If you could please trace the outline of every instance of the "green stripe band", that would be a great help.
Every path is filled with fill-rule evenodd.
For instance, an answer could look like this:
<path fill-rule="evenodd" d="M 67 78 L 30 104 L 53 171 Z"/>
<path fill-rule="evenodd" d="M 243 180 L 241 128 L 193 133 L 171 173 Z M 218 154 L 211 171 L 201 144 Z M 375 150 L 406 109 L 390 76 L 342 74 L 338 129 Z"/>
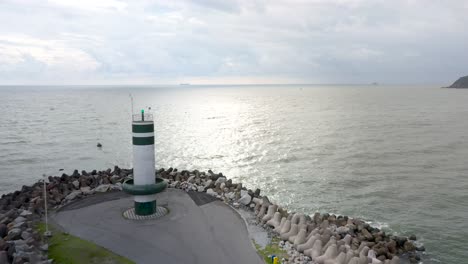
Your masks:
<path fill-rule="evenodd" d="M 133 179 L 129 179 L 124 182 L 122 186 L 124 191 L 130 194 L 135 195 L 146 195 L 155 194 L 161 192 L 167 187 L 167 183 L 163 180 L 159 178 L 157 178 L 155 183 L 153 184 L 139 185 L 135 185 Z"/>
<path fill-rule="evenodd" d="M 152 123 L 150 124 L 133 124 L 132 127 L 132 132 L 135 133 L 145 133 L 154 132 L 154 124 Z"/>
<path fill-rule="evenodd" d="M 156 211 L 156 201 L 152 201 L 148 202 L 136 202 L 134 203 L 135 209 L 135 214 L 138 215 L 150 215 L 155 213 Z"/>
<path fill-rule="evenodd" d="M 150 136 L 152 137 L 133 137 L 133 145 L 154 145 L 154 136 Z"/>

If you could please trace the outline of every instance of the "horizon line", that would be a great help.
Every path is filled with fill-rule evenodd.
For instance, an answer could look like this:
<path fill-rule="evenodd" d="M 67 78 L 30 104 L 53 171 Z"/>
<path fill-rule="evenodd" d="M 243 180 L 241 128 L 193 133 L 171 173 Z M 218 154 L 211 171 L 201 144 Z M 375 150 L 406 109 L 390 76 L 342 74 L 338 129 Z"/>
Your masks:
<path fill-rule="evenodd" d="M 167 83 L 142 84 L 85 84 L 0 84 L 0 87 L 32 87 L 30 86 L 42 87 L 46 86 L 51 87 L 68 86 L 75 87 L 98 86 L 103 86 L 101 87 L 110 86 L 139 86 L 143 87 L 158 86 L 174 86 L 179 87 L 202 86 L 269 86 L 288 85 L 292 86 L 307 85 L 328 85 L 326 86 L 335 85 L 344 85 L 348 86 L 361 85 L 371 86 L 400 85 L 442 85 L 442 83 L 382 83 L 377 82 L 373 83 L 250 83 L 228 84 L 212 84 L 214 83 L 206 84 L 193 84 L 189 83 L 171 84 Z"/>

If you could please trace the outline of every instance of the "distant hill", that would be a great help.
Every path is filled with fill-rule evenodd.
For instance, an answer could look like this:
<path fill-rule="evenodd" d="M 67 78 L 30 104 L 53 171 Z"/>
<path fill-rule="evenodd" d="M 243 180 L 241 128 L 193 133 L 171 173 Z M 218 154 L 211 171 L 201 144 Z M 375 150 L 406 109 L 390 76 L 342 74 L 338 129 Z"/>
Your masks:
<path fill-rule="evenodd" d="M 454 82 L 451 86 L 447 87 L 448 88 L 468 88 L 468 76 L 465 76 L 458 79 L 458 80 Z"/>

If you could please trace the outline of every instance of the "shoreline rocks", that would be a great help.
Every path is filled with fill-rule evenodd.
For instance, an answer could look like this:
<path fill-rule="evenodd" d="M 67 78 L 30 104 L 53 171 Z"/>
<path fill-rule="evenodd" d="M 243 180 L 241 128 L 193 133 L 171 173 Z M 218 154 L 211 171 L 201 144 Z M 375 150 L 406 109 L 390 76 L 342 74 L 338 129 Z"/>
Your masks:
<path fill-rule="evenodd" d="M 221 174 L 216 174 L 210 170 L 206 173 L 197 171 L 178 171 L 170 167 L 168 170 L 161 169 L 157 171 L 157 175 L 168 181 L 170 187 L 183 189 L 188 192 L 199 189 L 203 186 L 205 192 L 237 208 L 252 211 L 255 215 L 258 225 L 268 230 L 275 236 L 281 239 L 280 246 L 288 251 L 289 259 L 285 259 L 280 263 L 312 263 L 329 264 L 368 263 L 399 264 L 401 256 L 407 257 L 410 263 L 418 263 L 420 258 L 416 245 L 413 242 L 417 236 L 404 237 L 387 234 L 378 228 L 373 227 L 361 219 L 354 219 L 347 216 L 316 213 L 312 215 L 307 215 L 286 211 L 278 205 L 269 201 L 268 197 L 260 195 L 260 188 L 254 191 L 247 189 L 240 183 L 229 182 L 229 185 L 220 185 L 229 181 Z M 218 181 L 222 176 L 223 180 Z"/>
<path fill-rule="evenodd" d="M 53 263 L 48 258 L 47 254 L 48 246 L 46 239 L 35 228 L 44 214 L 44 202 L 43 195 L 44 185 L 43 181 L 39 181 L 30 186 L 24 186 L 19 190 L 7 194 L 3 194 L 0 199 L 0 264 L 4 264 L 12 263 L 16 264 L 27 263 Z M 115 166 L 113 171 L 109 169 L 105 171 L 97 171 L 95 170 L 90 173 L 82 170 L 81 175 L 76 169 L 70 176 L 64 173 L 60 176 L 49 176 L 46 186 L 48 209 L 52 210 L 57 209 L 73 201 L 97 192 L 118 191 L 122 190 L 121 182 L 132 173 L 132 170 L 125 170 Z"/>
<path fill-rule="evenodd" d="M 220 173 L 215 173 L 210 170 L 206 172 L 162 168 L 157 170 L 155 176 L 167 181 L 169 188 L 177 188 L 189 192 L 204 192 L 233 206 L 253 213 L 259 227 L 264 228 L 271 235 L 281 238 L 279 246 L 288 252 L 289 259 L 283 259 L 280 263 L 313 263 L 328 264 L 369 263 L 398 264 L 402 255 L 408 256 L 410 263 L 417 263 L 420 258 L 418 251 L 425 251 L 424 246 L 417 247 L 414 243 L 416 236 L 405 237 L 392 235 L 371 226 L 361 219 L 338 215 L 316 213 L 312 215 L 290 212 L 269 200 L 267 196 L 260 196 L 261 189 L 251 190 L 243 187 L 242 183 L 235 183 Z M 21 190 L 2 195 L 0 199 L 0 263 L 49 263 L 47 256 L 48 245 L 42 241 L 41 235 L 33 229 L 44 213 L 43 182 L 39 181 L 30 186 L 23 186 Z M 117 166 L 112 169 L 101 171 L 94 170 L 90 172 L 74 170 L 71 175 L 49 176 L 46 185 L 48 208 L 55 210 L 73 201 L 96 193 L 122 190 L 122 181 L 133 176 L 133 169 L 122 169 Z"/>

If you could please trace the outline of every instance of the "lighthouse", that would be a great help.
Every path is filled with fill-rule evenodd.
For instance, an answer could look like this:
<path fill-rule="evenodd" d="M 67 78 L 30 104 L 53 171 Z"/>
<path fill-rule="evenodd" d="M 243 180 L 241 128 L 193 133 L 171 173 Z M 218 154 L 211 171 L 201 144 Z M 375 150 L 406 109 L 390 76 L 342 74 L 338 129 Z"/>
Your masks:
<path fill-rule="evenodd" d="M 163 207 L 157 207 L 156 194 L 162 191 L 166 188 L 167 184 L 164 180 L 155 176 L 155 162 L 154 129 L 154 124 L 152 115 L 144 113 L 143 109 L 140 114 L 132 116 L 132 134 L 133 156 L 133 179 L 126 180 L 123 185 L 124 191 L 134 196 L 134 207 L 124 212 L 124 216 L 131 219 L 145 219 L 149 217 L 165 214 L 167 210 Z"/>

